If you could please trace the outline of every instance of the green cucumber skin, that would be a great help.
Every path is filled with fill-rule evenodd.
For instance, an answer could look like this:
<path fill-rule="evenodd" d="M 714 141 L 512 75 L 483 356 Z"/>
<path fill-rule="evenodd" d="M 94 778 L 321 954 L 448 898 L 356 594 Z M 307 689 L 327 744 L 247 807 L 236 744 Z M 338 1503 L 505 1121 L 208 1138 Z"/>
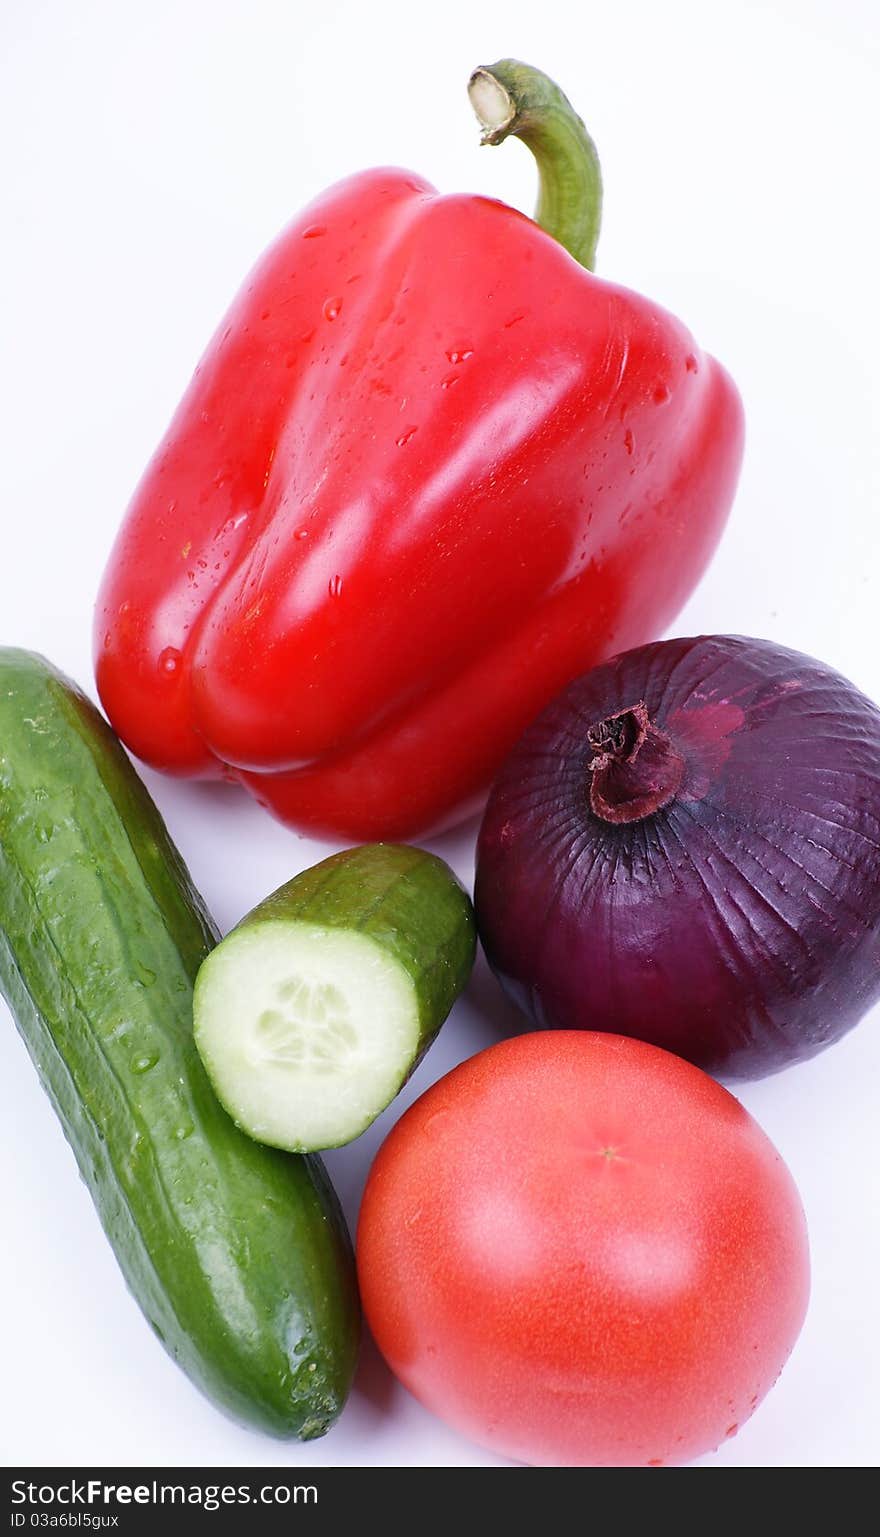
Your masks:
<path fill-rule="evenodd" d="M 64 1129 L 128 1285 L 168 1351 L 198 1386 L 235 1417 L 279 1436 L 307 1438 L 324 1432 L 342 1409 L 355 1367 L 360 1319 L 350 1240 L 335 1195 L 318 1158 L 292 1156 L 261 1146 L 238 1131 L 213 1094 L 192 1037 L 192 991 L 198 967 L 218 938 L 156 808 L 112 732 L 89 701 L 45 660 L 29 652 L 0 649 L 0 985 Z"/>
<path fill-rule="evenodd" d="M 266 921 L 301 921 L 328 928 L 360 932 L 377 943 L 399 963 L 414 985 L 419 1018 L 419 1043 L 408 1076 L 415 1070 L 469 979 L 476 953 L 476 926 L 472 902 L 450 867 L 439 857 L 418 847 L 380 843 L 363 845 L 334 854 L 289 881 L 247 914 L 233 932 L 240 932 Z"/>

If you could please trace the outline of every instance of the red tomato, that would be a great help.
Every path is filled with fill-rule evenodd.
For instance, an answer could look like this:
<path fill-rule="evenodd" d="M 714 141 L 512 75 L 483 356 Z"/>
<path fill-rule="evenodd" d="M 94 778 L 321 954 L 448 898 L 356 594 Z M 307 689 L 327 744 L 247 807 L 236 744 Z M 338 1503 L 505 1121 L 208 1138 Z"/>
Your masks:
<path fill-rule="evenodd" d="M 376 1158 L 367 1183 L 358 1230 L 358 1265 L 365 1311 L 380 1349 L 401 1381 L 438 1416 L 498 1453 L 539 1465 L 656 1465 L 681 1463 L 714 1448 L 741 1425 L 775 1382 L 801 1328 L 810 1288 L 807 1234 L 797 1190 L 777 1151 L 751 1117 L 726 1090 L 691 1064 L 639 1040 L 592 1033 L 547 1031 L 506 1040 L 462 1064 L 425 1093 L 395 1126 Z"/>

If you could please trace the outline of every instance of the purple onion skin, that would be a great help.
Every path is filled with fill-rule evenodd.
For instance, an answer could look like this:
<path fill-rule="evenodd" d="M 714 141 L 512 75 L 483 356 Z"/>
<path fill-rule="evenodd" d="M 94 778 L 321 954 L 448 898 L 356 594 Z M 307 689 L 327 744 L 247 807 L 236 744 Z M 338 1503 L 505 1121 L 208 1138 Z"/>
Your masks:
<path fill-rule="evenodd" d="M 815 660 L 766 641 L 730 636 L 704 636 L 651 643 L 616 657 L 572 683 L 526 731 L 493 785 L 478 840 L 475 900 L 480 933 L 489 962 L 513 1000 L 539 1025 L 628 1034 L 675 1052 L 710 1072 L 730 1077 L 757 1077 L 813 1055 L 849 1031 L 880 995 L 880 711 L 842 676 Z"/>

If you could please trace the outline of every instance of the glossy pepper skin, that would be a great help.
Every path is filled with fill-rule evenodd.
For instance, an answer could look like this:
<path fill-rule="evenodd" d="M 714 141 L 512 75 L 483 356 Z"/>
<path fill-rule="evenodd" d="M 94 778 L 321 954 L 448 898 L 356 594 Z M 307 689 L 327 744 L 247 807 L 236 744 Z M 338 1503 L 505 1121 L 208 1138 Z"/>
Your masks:
<path fill-rule="evenodd" d="M 742 407 L 729 377 L 677 320 L 644 298 L 593 276 L 552 235 L 512 208 L 479 195 L 442 196 L 411 172 L 385 169 L 361 173 L 328 190 L 289 226 L 258 263 L 218 329 L 130 506 L 107 568 L 96 611 L 96 673 L 101 699 L 117 732 L 137 756 L 172 775 L 235 777 L 286 823 L 320 834 L 361 840 L 423 836 L 477 809 L 494 772 L 529 720 L 572 677 L 603 658 L 660 634 L 687 598 L 715 548 L 733 496 L 742 452 Z"/>

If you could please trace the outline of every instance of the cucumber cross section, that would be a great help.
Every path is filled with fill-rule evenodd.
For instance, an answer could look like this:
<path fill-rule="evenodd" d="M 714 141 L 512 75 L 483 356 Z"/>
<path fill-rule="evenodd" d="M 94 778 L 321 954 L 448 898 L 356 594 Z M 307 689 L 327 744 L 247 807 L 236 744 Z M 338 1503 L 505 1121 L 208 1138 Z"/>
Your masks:
<path fill-rule="evenodd" d="M 238 1126 L 257 1140 L 298 1153 L 342 1145 L 356 1138 L 394 1098 L 429 1046 L 470 974 L 476 945 L 471 902 L 449 868 L 434 855 L 410 847 L 376 844 L 345 851 L 296 877 L 249 914 L 208 957 L 198 975 L 194 1004 L 196 1044 L 216 1092 Z"/>

